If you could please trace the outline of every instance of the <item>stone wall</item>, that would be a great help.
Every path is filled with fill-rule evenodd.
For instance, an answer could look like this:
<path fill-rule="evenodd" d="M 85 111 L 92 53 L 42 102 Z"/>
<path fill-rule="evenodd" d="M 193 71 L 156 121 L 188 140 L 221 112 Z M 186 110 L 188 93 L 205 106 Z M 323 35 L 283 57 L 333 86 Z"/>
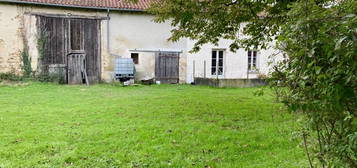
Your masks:
<path fill-rule="evenodd" d="M 223 79 L 205 78 L 195 78 L 195 82 L 193 82 L 197 85 L 201 85 L 217 87 L 226 88 L 241 88 L 254 87 L 267 85 L 267 82 L 263 79 Z"/>
<path fill-rule="evenodd" d="M 22 18 L 19 14 L 20 9 L 13 5 L 5 5 L 1 4 L 0 7 L 0 72 L 4 73 L 5 72 L 13 72 L 19 74 L 21 71 L 21 54 L 23 47 L 23 41 L 21 37 L 23 35 L 22 30 L 22 23 L 21 25 Z"/>

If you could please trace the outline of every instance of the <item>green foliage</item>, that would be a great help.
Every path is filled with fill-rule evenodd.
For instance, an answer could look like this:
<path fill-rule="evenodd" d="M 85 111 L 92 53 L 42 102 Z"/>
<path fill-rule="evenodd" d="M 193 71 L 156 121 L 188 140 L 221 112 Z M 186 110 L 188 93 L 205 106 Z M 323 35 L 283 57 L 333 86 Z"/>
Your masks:
<path fill-rule="evenodd" d="M 282 50 L 286 53 L 287 57 L 284 61 L 280 63 L 273 75 L 273 84 L 278 90 L 280 98 L 294 111 L 301 111 L 308 115 L 310 119 L 308 127 L 312 130 L 316 130 L 316 136 L 312 136 L 315 141 L 314 151 L 322 166 L 333 167 L 357 167 L 357 136 L 357 65 L 357 16 L 357 1 L 344 1 L 335 6 L 325 7 L 312 0 L 310 1 L 303 1 L 292 6 L 292 10 L 288 13 L 289 21 L 281 27 L 283 31 L 279 36 L 279 44 Z"/>
<path fill-rule="evenodd" d="M 217 44 L 220 38 L 229 39 L 233 41 L 231 45 L 231 50 L 235 50 L 241 47 L 259 46 L 263 48 L 267 47 L 266 42 L 271 41 L 274 36 L 279 30 L 279 23 L 283 23 L 286 19 L 285 14 L 289 9 L 289 5 L 296 1 L 279 1 L 271 0 L 263 1 L 241 0 L 232 1 L 232 0 L 213 0 L 208 1 L 196 0 L 160 0 L 160 3 L 156 3 L 148 10 L 157 16 L 156 19 L 157 22 L 163 22 L 167 20 L 171 21 L 173 27 L 171 40 L 176 41 L 182 38 L 189 38 L 197 41 L 193 51 L 198 51 L 201 45 L 208 43 Z M 250 36 L 250 38 L 243 35 L 243 33 Z M 263 15 L 266 19 L 262 19 Z"/>
<path fill-rule="evenodd" d="M 39 60 L 42 60 L 44 58 L 45 52 L 45 47 L 47 40 L 48 36 L 45 32 L 47 31 L 43 30 L 46 28 L 43 26 L 42 26 L 39 34 L 37 42 L 37 46 L 39 53 Z"/>
<path fill-rule="evenodd" d="M 46 73 L 41 73 L 37 75 L 36 75 L 33 79 L 40 82 L 46 82 L 44 83 L 48 82 L 61 84 L 65 84 L 66 82 L 65 78 L 64 80 L 64 75 L 59 73 L 50 74 Z"/>
<path fill-rule="evenodd" d="M 221 89 L 201 86 L 181 85 L 158 85 L 134 87 L 119 87 L 108 84 L 91 86 L 68 86 L 38 83 L 32 83 L 28 85 L 0 87 L 0 112 L 1 116 L 0 137 L 0 167 L 94 167 L 144 167 L 171 167 L 184 168 L 197 167 L 232 168 L 236 167 L 249 168 L 271 168 L 280 167 L 287 168 L 306 167 L 304 152 L 299 146 L 299 140 L 289 138 L 293 131 L 298 129 L 297 125 L 293 122 L 299 115 L 288 113 L 282 104 L 274 101 L 274 96 L 270 90 L 266 89 L 264 96 L 257 97 L 252 94 L 257 88 Z"/>
<path fill-rule="evenodd" d="M 215 0 L 211 1 L 193 0 L 160 0 L 160 3 L 156 3 L 149 11 L 157 16 L 156 22 L 171 21 L 173 27 L 171 40 L 176 41 L 182 38 L 197 40 L 193 51 L 198 51 L 201 45 L 209 43 L 217 44 L 220 38 L 232 39 L 231 50 L 235 50 L 242 47 L 247 48 L 257 47 L 266 48 L 269 42 L 276 41 L 279 47 L 285 54 L 285 59 L 277 65 L 271 81 L 278 94 L 278 98 L 294 111 L 302 112 L 308 116 L 309 121 L 302 135 L 310 140 L 305 141 L 308 152 L 313 152 L 311 167 L 315 165 L 325 167 L 357 167 L 357 148 L 356 144 L 357 120 L 357 87 L 357 28 L 357 2 L 353 0 L 304 0 L 282 1 L 270 0 L 264 1 L 242 0 Z M 316 164 L 316 158 L 320 164 Z"/>
<path fill-rule="evenodd" d="M 53 74 L 49 75 L 49 74 L 42 73 L 35 75 L 34 74 L 30 76 L 22 75 L 17 75 L 17 74 L 13 72 L 10 72 L 6 73 L 0 73 L 0 81 L 11 81 L 15 82 L 26 81 L 35 81 L 47 83 L 52 83 L 65 84 L 66 82 L 62 75 L 58 74 Z"/>
<path fill-rule="evenodd" d="M 7 81 L 22 81 L 24 78 L 21 76 L 17 75 L 14 73 L 0 73 L 0 81 L 4 80 Z"/>
<path fill-rule="evenodd" d="M 24 49 L 21 54 L 22 60 L 23 65 L 22 63 L 23 75 L 26 77 L 30 77 L 32 73 L 31 61 L 31 57 L 30 59 L 28 52 L 28 49 Z"/>

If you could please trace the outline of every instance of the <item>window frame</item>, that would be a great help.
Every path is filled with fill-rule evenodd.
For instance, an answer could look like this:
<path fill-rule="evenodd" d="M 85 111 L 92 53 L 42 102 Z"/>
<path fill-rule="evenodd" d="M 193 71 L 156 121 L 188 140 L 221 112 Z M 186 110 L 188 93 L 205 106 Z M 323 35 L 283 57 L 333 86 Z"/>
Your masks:
<path fill-rule="evenodd" d="M 259 65 L 258 67 L 259 60 L 258 62 L 259 58 L 259 51 L 257 50 L 248 50 L 247 55 L 247 68 L 249 73 L 257 73 L 259 70 Z M 253 61 L 255 60 L 255 62 Z M 255 56 L 255 59 L 254 58 Z"/>
<path fill-rule="evenodd" d="M 211 66 L 210 68 L 211 72 L 211 76 L 221 77 L 224 76 L 225 70 L 225 61 L 226 49 L 212 49 L 211 54 Z M 219 54 L 222 52 L 222 55 Z M 215 62 L 215 66 L 214 64 L 213 62 Z M 222 56 L 222 58 L 219 57 Z M 215 57 L 214 55 L 215 52 Z"/>
<path fill-rule="evenodd" d="M 133 62 L 135 65 L 139 65 L 140 61 L 139 57 L 139 53 L 132 53 L 131 52 L 130 57 L 133 61 Z M 135 62 L 135 59 L 133 57 L 133 55 L 136 55 L 137 58 Z"/>
<path fill-rule="evenodd" d="M 78 19 L 69 19 L 68 22 L 68 26 L 69 32 L 68 34 L 69 38 L 68 43 L 69 41 L 69 46 L 68 46 L 70 53 L 83 53 L 85 49 L 84 42 L 84 26 L 82 21 Z M 79 30 L 78 34 L 80 34 L 79 39 L 79 49 L 75 49 L 71 48 L 73 47 L 72 39 L 73 41 L 72 34 L 73 33 L 72 26 L 73 22 L 77 22 L 77 25 L 79 22 L 79 27 L 77 27 Z"/>

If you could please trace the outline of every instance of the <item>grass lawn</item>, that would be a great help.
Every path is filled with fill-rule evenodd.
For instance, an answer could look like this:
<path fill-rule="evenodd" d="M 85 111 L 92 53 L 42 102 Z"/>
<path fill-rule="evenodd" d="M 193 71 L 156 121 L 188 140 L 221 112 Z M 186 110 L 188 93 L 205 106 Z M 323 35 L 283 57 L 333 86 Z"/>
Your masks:
<path fill-rule="evenodd" d="M 0 168 L 15 167 L 187 167 L 212 168 L 231 167 L 255 168 L 279 167 L 283 168 L 294 167 L 305 167 L 307 163 L 302 149 L 298 140 L 292 138 L 292 134 L 298 127 L 294 124 L 295 116 L 283 110 L 282 105 L 274 102 L 273 94 L 269 90 L 262 96 L 258 97 L 253 94 L 256 89 L 220 89 L 200 86 L 174 85 L 123 87 L 109 85 L 83 86 L 65 86 L 61 85 L 32 83 L 28 85 L 18 86 L 0 86 Z"/>

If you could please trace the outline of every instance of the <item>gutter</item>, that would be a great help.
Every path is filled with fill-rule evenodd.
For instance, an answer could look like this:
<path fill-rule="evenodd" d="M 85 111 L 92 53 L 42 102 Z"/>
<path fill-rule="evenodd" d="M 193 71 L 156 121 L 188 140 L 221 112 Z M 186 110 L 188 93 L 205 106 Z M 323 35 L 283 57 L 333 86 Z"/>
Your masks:
<path fill-rule="evenodd" d="M 107 9 L 107 49 L 109 53 L 109 54 L 113 54 L 111 53 L 110 42 L 110 19 L 111 21 L 110 14 L 110 9 Z"/>
<path fill-rule="evenodd" d="M 107 45 L 106 43 L 107 52 L 110 53 L 108 54 L 117 58 L 121 58 L 122 56 L 115 54 L 111 52 L 111 48 L 110 33 L 110 24 L 111 20 L 110 13 L 111 9 L 109 8 L 105 9 L 107 10 L 107 20 L 106 18 L 107 22 Z"/>
<path fill-rule="evenodd" d="M 114 8 L 96 7 L 88 7 L 75 5 L 71 5 L 53 4 L 46 3 L 34 2 L 21 1 L 15 0 L 0 0 L 0 2 L 11 3 L 19 4 L 34 5 L 38 5 L 47 6 L 56 7 L 73 8 L 87 9 L 102 10 L 120 11 L 125 12 L 144 12 L 146 11 L 142 9 L 138 9 L 120 8 Z"/>
<path fill-rule="evenodd" d="M 131 49 L 128 51 L 133 52 L 153 52 L 151 53 L 166 52 L 179 53 L 183 53 L 183 52 L 182 50 L 178 50 L 164 49 Z"/>

